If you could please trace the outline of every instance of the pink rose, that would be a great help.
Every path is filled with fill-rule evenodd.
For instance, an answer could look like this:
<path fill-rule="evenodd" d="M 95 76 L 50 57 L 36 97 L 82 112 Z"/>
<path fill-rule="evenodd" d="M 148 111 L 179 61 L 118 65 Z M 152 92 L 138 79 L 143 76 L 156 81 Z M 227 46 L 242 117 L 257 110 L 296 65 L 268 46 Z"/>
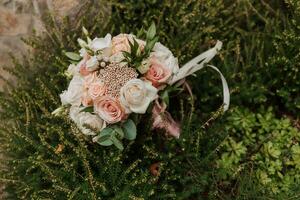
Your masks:
<path fill-rule="evenodd" d="M 108 96 L 103 96 L 95 101 L 94 104 L 94 108 L 97 114 L 105 121 L 110 124 L 116 123 L 122 120 L 126 117 L 124 109 L 116 99 Z"/>
<path fill-rule="evenodd" d="M 92 83 L 89 85 L 88 93 L 90 97 L 94 100 L 106 94 L 106 92 L 107 88 L 103 82 L 99 81 Z"/>
<path fill-rule="evenodd" d="M 93 105 L 93 100 L 89 95 L 87 92 L 84 92 L 81 99 L 81 102 L 83 106 L 88 107 Z"/>
<path fill-rule="evenodd" d="M 84 77 L 84 88 L 87 89 L 91 86 L 90 85 L 98 80 L 98 76 L 97 72 L 92 72 L 94 73 L 91 73 Z"/>
<path fill-rule="evenodd" d="M 112 38 L 112 54 L 114 54 L 124 51 L 130 52 L 130 47 L 128 39 L 128 35 L 126 34 L 120 34 Z"/>
<path fill-rule="evenodd" d="M 78 63 L 79 67 L 79 71 L 82 76 L 86 76 L 90 74 L 92 72 L 88 71 L 86 63 L 87 63 L 87 62 L 90 58 L 90 56 L 86 53 L 81 61 Z"/>
<path fill-rule="evenodd" d="M 153 58 L 151 58 L 150 61 L 150 67 L 145 76 L 146 78 L 147 79 L 153 83 L 151 84 L 155 87 L 158 87 L 167 82 L 167 81 L 170 77 L 172 72 L 167 68 L 162 65 L 157 59 Z"/>

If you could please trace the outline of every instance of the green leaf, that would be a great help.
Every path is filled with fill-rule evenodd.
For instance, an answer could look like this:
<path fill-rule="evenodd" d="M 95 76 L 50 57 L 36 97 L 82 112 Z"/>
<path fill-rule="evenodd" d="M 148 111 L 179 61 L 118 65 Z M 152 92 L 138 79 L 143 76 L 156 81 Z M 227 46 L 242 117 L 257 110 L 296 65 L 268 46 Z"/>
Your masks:
<path fill-rule="evenodd" d="M 81 57 L 79 54 L 73 52 L 65 52 L 65 55 L 72 60 L 74 60 L 78 61 L 82 58 Z"/>
<path fill-rule="evenodd" d="M 148 53 L 150 53 L 152 50 L 155 44 L 158 40 L 158 37 L 155 37 L 153 40 L 147 41 L 145 48 L 145 51 Z"/>
<path fill-rule="evenodd" d="M 112 135 L 105 135 L 100 137 L 98 137 L 100 138 L 96 141 L 101 144 L 102 143 L 108 141 L 106 140 L 110 140 L 111 136 Z"/>
<path fill-rule="evenodd" d="M 99 137 L 96 142 L 103 146 L 111 146 L 113 143 L 111 139 L 112 135 L 113 137 L 114 130 L 112 128 L 108 127 L 104 129 L 100 132 Z"/>
<path fill-rule="evenodd" d="M 130 119 L 129 119 L 124 123 L 122 124 L 123 130 L 125 134 L 124 137 L 129 140 L 134 140 L 136 137 L 137 132 L 135 123 Z"/>
<path fill-rule="evenodd" d="M 135 55 L 137 51 L 138 51 L 139 47 L 139 45 L 135 38 L 133 38 L 133 42 L 134 40 L 133 45 L 133 51 Z"/>
<path fill-rule="evenodd" d="M 147 40 L 152 40 L 156 34 L 156 27 L 154 22 L 153 21 L 147 32 Z"/>
<path fill-rule="evenodd" d="M 170 91 L 167 90 L 163 91 L 163 93 L 161 95 L 162 100 L 168 105 L 169 105 L 169 92 Z"/>
<path fill-rule="evenodd" d="M 132 53 L 133 52 L 134 44 L 128 39 L 126 40 L 128 40 L 131 52 Z"/>
<path fill-rule="evenodd" d="M 87 36 L 89 35 L 89 33 L 87 29 L 83 26 L 82 28 L 82 32 Z"/>
<path fill-rule="evenodd" d="M 126 51 L 122 51 L 123 56 L 126 58 L 130 58 L 131 56 L 131 54 L 130 53 Z"/>
<path fill-rule="evenodd" d="M 93 113 L 94 111 L 94 107 L 92 106 L 88 106 L 90 107 L 86 107 L 79 112 L 86 112 Z"/>
<path fill-rule="evenodd" d="M 124 137 L 124 133 L 122 129 L 123 128 L 121 128 L 118 126 L 114 126 L 114 130 L 116 134 L 121 138 L 119 139 L 123 139 Z"/>
<path fill-rule="evenodd" d="M 141 38 L 142 36 L 145 32 L 144 28 L 143 27 L 138 31 L 137 36 L 137 38 Z"/>
<path fill-rule="evenodd" d="M 112 134 L 111 140 L 116 147 L 120 150 L 122 151 L 124 148 L 123 144 L 113 135 Z"/>

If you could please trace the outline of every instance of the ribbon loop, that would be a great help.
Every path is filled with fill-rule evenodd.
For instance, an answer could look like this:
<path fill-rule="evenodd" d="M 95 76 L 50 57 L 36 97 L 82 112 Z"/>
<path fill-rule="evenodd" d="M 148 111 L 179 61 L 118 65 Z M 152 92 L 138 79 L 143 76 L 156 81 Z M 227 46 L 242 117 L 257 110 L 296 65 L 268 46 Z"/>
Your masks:
<path fill-rule="evenodd" d="M 212 48 L 194 58 L 181 67 L 179 70 L 173 77 L 169 84 L 171 85 L 184 78 L 207 66 L 213 69 L 218 72 L 220 76 L 222 81 L 223 91 L 223 97 L 224 111 L 227 111 L 229 107 L 230 101 L 230 94 L 227 82 L 225 78 L 218 68 L 212 65 L 204 65 L 207 63 L 216 55 L 221 48 L 222 47 L 222 43 L 221 41 L 217 41 L 216 45 Z"/>
<path fill-rule="evenodd" d="M 227 82 L 225 78 L 218 68 L 212 65 L 206 65 L 209 67 L 213 69 L 218 72 L 220 76 L 222 81 L 223 91 L 223 100 L 224 108 L 224 112 L 228 110 L 230 102 L 230 95 L 229 88 Z"/>
<path fill-rule="evenodd" d="M 171 85 L 180 80 L 190 75 L 203 68 L 204 66 L 204 64 L 208 63 L 217 53 L 221 48 L 222 47 L 222 43 L 221 41 L 217 41 L 216 45 L 212 48 L 194 58 L 181 67 L 177 73 L 175 74 L 170 82 Z"/>

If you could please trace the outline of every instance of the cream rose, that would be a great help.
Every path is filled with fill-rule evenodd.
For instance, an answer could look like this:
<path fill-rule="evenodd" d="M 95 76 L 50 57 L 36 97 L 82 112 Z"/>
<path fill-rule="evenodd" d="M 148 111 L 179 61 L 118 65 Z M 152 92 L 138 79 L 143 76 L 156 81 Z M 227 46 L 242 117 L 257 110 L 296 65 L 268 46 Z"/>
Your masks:
<path fill-rule="evenodd" d="M 130 52 L 130 47 L 128 39 L 129 39 L 129 35 L 125 34 L 120 34 L 112 38 L 112 54 L 116 54 L 120 52 L 125 51 Z"/>
<path fill-rule="evenodd" d="M 116 99 L 108 96 L 103 96 L 95 101 L 94 104 L 94 108 L 97 114 L 105 121 L 110 124 L 116 123 L 120 121 L 126 117 L 124 110 L 124 109 Z"/>
<path fill-rule="evenodd" d="M 77 106 L 72 106 L 70 109 L 70 117 L 76 124 L 81 131 L 86 135 L 96 135 L 96 133 L 92 130 L 84 126 L 92 127 L 91 128 L 97 131 L 101 131 L 106 125 L 104 121 L 98 116 L 97 115 L 86 112 L 81 112 L 81 109 Z"/>
<path fill-rule="evenodd" d="M 146 79 L 152 82 L 152 84 L 154 87 L 158 87 L 162 85 L 163 84 L 167 83 L 168 79 L 171 77 L 172 73 L 170 69 L 169 69 L 160 62 L 159 61 L 157 58 L 153 57 L 150 60 L 150 67 L 145 76 Z"/>
<path fill-rule="evenodd" d="M 84 89 L 87 90 L 89 89 L 90 85 L 98 80 L 98 76 L 97 72 L 92 72 L 94 73 L 91 73 L 88 75 L 84 77 Z"/>
<path fill-rule="evenodd" d="M 84 90 L 83 87 L 83 78 L 79 76 L 74 76 L 70 82 L 68 89 L 61 94 L 60 95 L 62 105 L 69 105 L 67 104 L 75 105 L 79 106 L 81 103 L 81 98 Z"/>
<path fill-rule="evenodd" d="M 93 100 L 89 95 L 87 91 L 85 91 L 82 96 L 81 98 L 81 102 L 83 106 L 88 107 L 93 105 Z"/>
<path fill-rule="evenodd" d="M 120 101 L 122 105 L 124 105 L 129 112 L 139 113 L 141 114 L 145 113 L 149 105 L 153 100 L 157 98 L 157 90 L 156 88 L 152 86 L 150 82 L 143 81 L 139 79 L 133 79 L 129 81 L 121 88 L 120 93 Z"/>
<path fill-rule="evenodd" d="M 88 91 L 89 96 L 94 100 L 101 97 L 102 96 L 106 94 L 107 87 L 105 85 L 102 81 L 98 80 L 99 81 L 90 84 Z"/>

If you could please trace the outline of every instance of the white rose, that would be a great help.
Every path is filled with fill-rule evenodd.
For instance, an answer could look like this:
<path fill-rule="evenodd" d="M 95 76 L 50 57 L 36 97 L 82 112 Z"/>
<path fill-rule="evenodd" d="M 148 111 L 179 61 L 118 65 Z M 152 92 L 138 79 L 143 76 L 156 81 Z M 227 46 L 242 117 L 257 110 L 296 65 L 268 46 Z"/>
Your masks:
<path fill-rule="evenodd" d="M 78 105 L 78 107 L 81 103 L 81 97 L 83 93 L 83 84 L 84 80 L 82 77 L 78 76 L 74 76 L 72 80 L 70 82 L 68 89 L 61 94 L 60 95 L 62 105 L 67 105 L 69 104 L 74 105 Z"/>
<path fill-rule="evenodd" d="M 81 131 L 86 135 L 96 135 L 95 131 L 101 131 L 106 125 L 104 121 L 97 115 L 92 114 L 87 112 L 81 112 L 81 109 L 77 106 L 72 106 L 70 109 L 70 117 L 76 124 Z M 91 127 L 91 129 L 87 128 L 90 127 Z"/>
<path fill-rule="evenodd" d="M 79 75 L 79 69 L 77 65 L 71 64 L 68 66 L 67 72 L 66 70 L 66 75 L 68 76 L 72 76 L 70 77 L 74 76 Z"/>
<path fill-rule="evenodd" d="M 89 45 L 90 48 L 95 52 L 101 50 L 103 50 L 103 52 L 106 56 L 110 56 L 106 54 L 110 54 L 111 40 L 112 38 L 110 34 L 108 34 L 103 38 L 97 38 L 93 39 L 93 40 Z"/>
<path fill-rule="evenodd" d="M 88 61 L 87 59 L 86 65 L 86 69 L 91 72 L 91 71 L 95 71 L 97 68 L 98 70 L 99 64 L 97 57 L 98 56 L 92 56 Z"/>
<path fill-rule="evenodd" d="M 174 56 L 170 50 L 166 47 L 160 43 L 158 42 L 154 45 L 153 52 L 150 54 L 153 56 L 161 63 L 165 66 L 164 67 L 168 68 L 172 73 L 173 74 L 177 73 L 179 70 L 178 59 L 174 57 Z"/>
<path fill-rule="evenodd" d="M 143 81 L 139 79 L 133 79 L 129 81 L 121 88 L 120 93 L 120 101 L 122 105 L 128 109 L 127 112 L 129 113 L 130 111 L 135 113 L 139 113 L 141 114 L 145 113 L 149 105 L 153 100 L 157 98 L 157 90 L 156 88 L 152 86 L 150 82 Z"/>

